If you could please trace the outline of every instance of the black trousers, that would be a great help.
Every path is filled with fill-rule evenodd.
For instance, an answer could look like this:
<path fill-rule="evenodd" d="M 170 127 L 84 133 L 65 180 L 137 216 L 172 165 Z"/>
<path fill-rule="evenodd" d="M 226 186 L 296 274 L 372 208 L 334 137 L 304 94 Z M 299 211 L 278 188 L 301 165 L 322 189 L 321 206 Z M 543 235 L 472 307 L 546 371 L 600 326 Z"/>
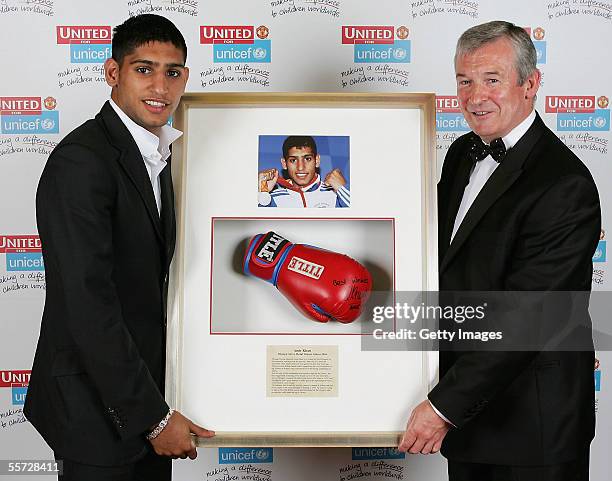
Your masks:
<path fill-rule="evenodd" d="M 144 458 L 134 463 L 120 466 L 99 466 L 83 464 L 64 459 L 56 453 L 56 460 L 63 460 L 63 474 L 57 477 L 59 481 L 170 481 L 172 470 L 171 458 L 159 456 L 151 451 Z"/>
<path fill-rule="evenodd" d="M 449 481 L 589 481 L 589 450 L 585 454 L 580 454 L 578 458 L 569 462 L 551 465 L 531 466 L 493 465 L 488 464 L 457 462 L 449 460 L 448 467 Z"/>

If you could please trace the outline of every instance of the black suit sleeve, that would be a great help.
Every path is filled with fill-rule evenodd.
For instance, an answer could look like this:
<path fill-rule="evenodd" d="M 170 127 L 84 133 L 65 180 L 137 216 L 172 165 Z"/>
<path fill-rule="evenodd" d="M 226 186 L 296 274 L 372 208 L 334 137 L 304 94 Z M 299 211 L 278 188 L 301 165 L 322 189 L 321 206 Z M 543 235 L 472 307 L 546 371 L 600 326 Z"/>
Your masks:
<path fill-rule="evenodd" d="M 509 259 L 504 291 L 589 291 L 592 273 L 591 258 L 596 247 L 600 229 L 600 212 L 598 194 L 591 178 L 580 175 L 569 175 L 559 179 L 543 192 L 520 226 L 516 226 L 519 232 L 513 257 Z M 511 352 L 472 352 L 461 355 L 428 396 L 433 405 L 459 429 L 485 409 L 489 402 L 508 387 L 532 362 L 539 351 L 516 350 Z M 512 320 L 519 329 L 532 329 L 527 323 L 533 321 L 535 316 L 515 316 Z M 559 319 L 559 329 L 563 329 L 564 319 Z"/>
<path fill-rule="evenodd" d="M 137 436 L 162 419 L 168 411 L 168 407 L 141 357 L 123 320 L 119 301 L 113 279 L 113 240 L 112 213 L 117 186 L 112 173 L 105 163 L 113 160 L 98 158 L 94 152 L 80 145 L 69 144 L 53 153 L 42 175 L 37 196 L 37 212 L 38 226 L 45 253 L 45 262 L 53 264 L 60 278 L 55 280 L 60 285 L 67 316 L 65 321 L 72 346 L 76 349 L 88 375 L 99 395 L 102 404 L 121 438 Z"/>

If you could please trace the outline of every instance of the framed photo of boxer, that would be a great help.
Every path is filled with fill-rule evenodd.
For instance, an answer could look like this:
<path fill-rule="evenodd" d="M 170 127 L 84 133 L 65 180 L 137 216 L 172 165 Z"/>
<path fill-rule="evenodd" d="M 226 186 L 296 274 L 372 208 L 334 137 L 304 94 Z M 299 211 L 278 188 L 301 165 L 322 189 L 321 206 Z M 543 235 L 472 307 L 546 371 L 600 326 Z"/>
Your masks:
<path fill-rule="evenodd" d="M 299 208 L 350 208 L 350 138 L 346 136 L 318 136 L 291 134 L 289 135 L 260 135 L 258 157 L 258 207 Z"/>
<path fill-rule="evenodd" d="M 371 350 L 363 342 L 370 334 L 377 302 L 392 302 L 402 291 L 435 291 L 437 286 L 435 94 L 365 94 L 203 93 L 185 95 L 174 117 L 175 126 L 185 133 L 173 148 L 172 169 L 177 218 L 177 244 L 171 271 L 168 304 L 167 397 L 170 404 L 217 433 L 214 438 L 198 440 L 200 446 L 396 446 L 411 407 L 424 397 L 437 372 L 437 353 L 401 349 Z M 334 193 L 334 202 L 310 202 L 316 188 Z M 288 196 L 303 202 L 292 210 Z M 331 208 L 341 190 L 342 204 Z M 272 209 L 262 192 L 275 201 Z"/>

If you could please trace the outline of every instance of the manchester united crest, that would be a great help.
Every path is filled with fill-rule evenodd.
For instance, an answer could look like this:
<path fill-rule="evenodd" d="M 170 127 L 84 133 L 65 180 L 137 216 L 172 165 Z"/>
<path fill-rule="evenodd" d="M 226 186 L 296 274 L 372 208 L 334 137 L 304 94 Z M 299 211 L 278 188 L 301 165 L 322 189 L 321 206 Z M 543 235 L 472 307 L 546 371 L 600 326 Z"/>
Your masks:
<path fill-rule="evenodd" d="M 57 103 L 55 98 L 54 98 L 50 96 L 44 99 L 44 105 L 46 109 L 50 110 L 54 110 L 55 108 Z"/>
<path fill-rule="evenodd" d="M 267 38 L 269 34 L 269 30 L 266 26 L 262 25 L 257 28 L 256 33 L 259 39 L 265 39 Z"/>
<path fill-rule="evenodd" d="M 604 96 L 600 96 L 597 100 L 597 101 L 599 108 L 603 109 L 607 108 L 609 104 L 609 100 L 608 97 Z"/>
<path fill-rule="evenodd" d="M 397 37 L 402 40 L 407 38 L 409 35 L 409 29 L 405 26 L 401 26 L 397 28 Z"/>
<path fill-rule="evenodd" d="M 538 28 L 534 29 L 533 34 L 534 38 L 539 41 L 544 39 L 545 35 L 545 30 L 541 27 L 536 27 Z"/>

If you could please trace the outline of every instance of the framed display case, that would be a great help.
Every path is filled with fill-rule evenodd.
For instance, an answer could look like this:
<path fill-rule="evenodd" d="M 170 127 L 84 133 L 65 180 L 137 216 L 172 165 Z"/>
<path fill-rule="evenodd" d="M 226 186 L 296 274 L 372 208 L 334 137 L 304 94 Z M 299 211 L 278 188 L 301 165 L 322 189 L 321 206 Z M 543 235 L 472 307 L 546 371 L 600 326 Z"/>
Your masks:
<path fill-rule="evenodd" d="M 367 268 L 373 280 L 373 290 L 392 298 L 398 291 L 433 291 L 437 289 L 435 94 L 276 93 L 205 93 L 185 95 L 173 119 L 174 125 L 185 133 L 173 146 L 172 168 L 177 218 L 177 243 L 170 276 L 166 393 L 169 403 L 199 424 L 216 431 L 216 437 L 198 440 L 199 446 L 396 446 L 413 406 L 424 399 L 436 370 L 435 356 L 423 351 L 370 351 L 363 349 L 364 323 L 373 322 L 369 303 L 355 322 L 316 322 L 302 315 L 274 286 L 244 273 L 244 253 L 250 237 L 272 231 L 287 239 L 348 255 Z"/>

